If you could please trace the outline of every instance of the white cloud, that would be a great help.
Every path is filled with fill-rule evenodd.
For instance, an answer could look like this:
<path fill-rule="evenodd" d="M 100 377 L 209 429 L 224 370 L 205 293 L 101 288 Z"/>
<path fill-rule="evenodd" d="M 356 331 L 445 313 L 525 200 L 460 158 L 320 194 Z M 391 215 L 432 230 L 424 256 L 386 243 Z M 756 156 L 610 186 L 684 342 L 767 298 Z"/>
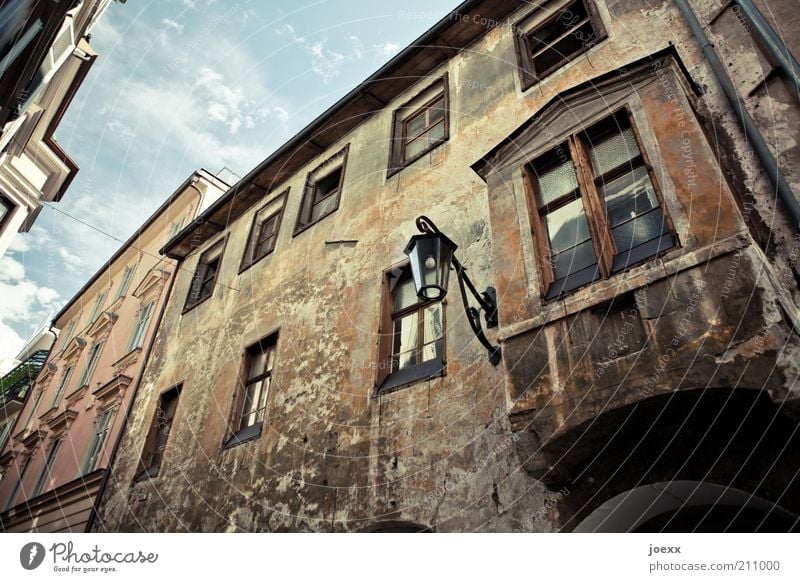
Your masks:
<path fill-rule="evenodd" d="M 117 119 L 114 119 L 107 123 L 107 129 L 124 141 L 130 141 L 134 137 L 135 133 L 128 125 Z"/>
<path fill-rule="evenodd" d="M 84 260 L 63 246 L 58 249 L 58 253 L 65 267 L 71 272 L 80 275 L 84 267 Z"/>
<path fill-rule="evenodd" d="M 17 328 L 26 326 L 32 328 L 39 325 L 59 306 L 60 295 L 57 291 L 49 287 L 38 285 L 26 277 L 24 266 L 14 258 L 7 255 L 0 259 L 0 296 L 3 300 L 0 304 L 0 369 L 13 364 L 13 358 L 24 345 L 25 339 L 11 326 L 18 323 Z"/>
<path fill-rule="evenodd" d="M 174 20 L 166 18 L 163 18 L 161 21 L 165 28 L 165 30 L 170 29 L 175 30 L 178 34 L 182 34 L 185 26 L 181 24 Z"/>
<path fill-rule="evenodd" d="M 192 9 L 196 8 L 196 2 L 193 0 L 183 0 L 183 4 L 189 8 Z"/>
<path fill-rule="evenodd" d="M 373 49 L 374 49 L 377 60 L 384 61 L 388 60 L 392 57 L 398 52 L 401 47 L 399 43 L 390 42 L 386 42 L 373 45 Z"/>

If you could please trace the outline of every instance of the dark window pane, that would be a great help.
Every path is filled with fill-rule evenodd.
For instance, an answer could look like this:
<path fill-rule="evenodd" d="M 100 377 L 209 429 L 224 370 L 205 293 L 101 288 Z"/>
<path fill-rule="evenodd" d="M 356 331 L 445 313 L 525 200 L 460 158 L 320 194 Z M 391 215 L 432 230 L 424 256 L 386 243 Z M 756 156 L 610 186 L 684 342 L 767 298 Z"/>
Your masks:
<path fill-rule="evenodd" d="M 612 229 L 612 231 L 616 244 L 618 253 L 622 253 L 630 250 L 631 248 L 658 237 L 666 231 L 665 220 L 660 208 L 655 209 L 628 222 L 622 224 Z"/>
<path fill-rule="evenodd" d="M 315 186 L 315 201 L 319 201 L 326 196 L 330 195 L 334 190 L 338 189 L 341 175 L 341 167 L 328 175 L 317 180 Z"/>
<path fill-rule="evenodd" d="M 635 137 L 631 128 L 627 128 L 605 136 L 593 141 L 589 144 L 591 149 L 591 156 L 596 175 L 601 175 L 631 159 L 639 155 L 640 152 Z"/>
<path fill-rule="evenodd" d="M 558 11 L 558 15 L 548 23 L 536 29 L 530 36 L 531 51 L 534 54 L 541 50 L 565 32 L 576 25 L 587 17 L 586 11 L 583 3 L 579 1 L 566 6 L 562 9 Z"/>
<path fill-rule="evenodd" d="M 588 227 L 582 201 L 581 199 L 577 199 L 546 215 L 546 220 L 551 252 L 555 253 L 569 248 L 590 238 Z"/>
<path fill-rule="evenodd" d="M 552 255 L 552 259 L 555 279 L 560 279 L 572 273 L 583 269 L 596 263 L 596 259 L 594 253 L 591 241 L 586 241 L 570 249 L 560 253 Z"/>
<path fill-rule="evenodd" d="M 568 159 L 566 161 L 542 171 L 535 171 L 538 184 L 539 205 L 545 205 L 550 203 L 564 195 L 575 190 L 578 186 L 576 174 L 572 161 Z"/>
<path fill-rule="evenodd" d="M 586 23 L 572 31 L 563 38 L 539 54 L 533 57 L 533 65 L 535 73 L 539 76 L 545 75 L 570 59 L 577 54 L 586 50 L 591 46 L 595 38 L 595 35 L 591 23 L 587 21 Z"/>
<path fill-rule="evenodd" d="M 643 165 L 630 173 L 603 184 L 601 189 L 606 201 L 609 221 L 612 227 L 646 212 L 658 206 L 658 201 L 647 170 Z"/>

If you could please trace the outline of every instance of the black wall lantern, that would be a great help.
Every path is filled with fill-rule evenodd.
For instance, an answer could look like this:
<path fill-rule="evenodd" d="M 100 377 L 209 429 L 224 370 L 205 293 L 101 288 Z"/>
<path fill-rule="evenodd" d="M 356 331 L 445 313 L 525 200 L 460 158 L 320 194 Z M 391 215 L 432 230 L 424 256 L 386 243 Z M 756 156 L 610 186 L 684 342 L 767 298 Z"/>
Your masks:
<path fill-rule="evenodd" d="M 442 300 L 447 293 L 449 274 L 451 267 L 456 273 L 466 314 L 471 327 L 479 341 L 489 352 L 489 362 L 496 366 L 501 360 L 501 351 L 499 346 L 493 346 L 486 337 L 483 331 L 480 318 L 480 310 L 469 305 L 467 298 L 465 287 L 470 291 L 485 314 L 487 328 L 498 326 L 496 292 L 493 287 L 489 287 L 480 295 L 467 275 L 463 266 L 454 255 L 457 245 L 441 232 L 429 218 L 421 216 L 416 219 L 416 226 L 422 234 L 413 236 L 405 249 L 405 254 L 408 255 L 417 293 L 422 300 Z"/>

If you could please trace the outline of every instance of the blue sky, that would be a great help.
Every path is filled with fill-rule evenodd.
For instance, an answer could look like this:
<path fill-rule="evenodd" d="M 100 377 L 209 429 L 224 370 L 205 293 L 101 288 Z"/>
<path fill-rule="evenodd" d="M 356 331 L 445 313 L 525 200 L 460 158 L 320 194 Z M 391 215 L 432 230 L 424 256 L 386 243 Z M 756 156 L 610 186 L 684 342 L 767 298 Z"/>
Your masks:
<path fill-rule="evenodd" d="M 380 1 L 346 0 L 302 1 L 130 0 L 125 4 L 113 4 L 92 34 L 92 44 L 99 57 L 55 135 L 81 169 L 58 209 L 108 234 L 103 234 L 57 211 L 45 208 L 30 233 L 18 235 L 0 266 L 0 371 L 41 324 L 67 301 L 119 246 L 193 170 L 202 166 L 214 173 L 225 167 L 242 176 L 335 101 L 458 5 L 458 1 L 428 0 Z"/>

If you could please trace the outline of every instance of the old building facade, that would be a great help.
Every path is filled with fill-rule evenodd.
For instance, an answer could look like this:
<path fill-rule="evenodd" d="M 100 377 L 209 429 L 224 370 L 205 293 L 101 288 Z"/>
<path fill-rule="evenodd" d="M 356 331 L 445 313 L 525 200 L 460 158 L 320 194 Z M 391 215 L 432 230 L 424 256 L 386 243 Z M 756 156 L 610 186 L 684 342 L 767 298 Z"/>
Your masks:
<path fill-rule="evenodd" d="M 744 137 L 739 107 L 727 100 L 707 50 L 719 52 L 743 102 L 770 144 L 789 191 L 800 192 L 796 119 L 799 109 L 793 78 L 767 51 L 743 18 L 744 2 L 564 0 L 535 4 L 494 0 L 465 2 L 251 172 L 163 249 L 181 265 L 101 502 L 95 529 L 111 531 L 572 531 L 793 529 L 800 511 L 797 477 L 797 218 L 791 200 L 779 197 L 762 160 Z M 429 217 L 458 245 L 457 255 L 478 287 L 496 286 L 500 324 L 486 334 L 503 349 L 500 365 L 493 366 L 471 330 L 453 278 L 444 301 L 418 300 L 403 251 L 421 213 Z M 796 15 L 788 2 L 773 2 L 768 20 L 796 53 Z M 714 47 L 691 30 L 693 17 L 712 38 Z"/>
<path fill-rule="evenodd" d="M 0 257 L 4 254 L 16 233 L 29 231 L 45 202 L 57 202 L 63 197 L 79 169 L 75 162 L 56 140 L 54 134 L 64 114 L 97 57 L 89 42 L 91 31 L 110 5 L 112 0 L 59 0 L 47 3 L 23 0 L 0 3 L 0 20 L 3 24 L 0 52 Z"/>
<path fill-rule="evenodd" d="M 175 261 L 158 255 L 158 250 L 170 236 L 179 230 L 225 191 L 229 186 L 205 170 L 199 170 L 187 179 L 87 283 L 54 318 L 53 326 L 61 332 L 21 409 L 0 457 L 3 478 L 0 482 L 0 526 L 5 531 L 83 531 L 87 528 L 130 404 L 132 400 L 176 271 Z"/>

